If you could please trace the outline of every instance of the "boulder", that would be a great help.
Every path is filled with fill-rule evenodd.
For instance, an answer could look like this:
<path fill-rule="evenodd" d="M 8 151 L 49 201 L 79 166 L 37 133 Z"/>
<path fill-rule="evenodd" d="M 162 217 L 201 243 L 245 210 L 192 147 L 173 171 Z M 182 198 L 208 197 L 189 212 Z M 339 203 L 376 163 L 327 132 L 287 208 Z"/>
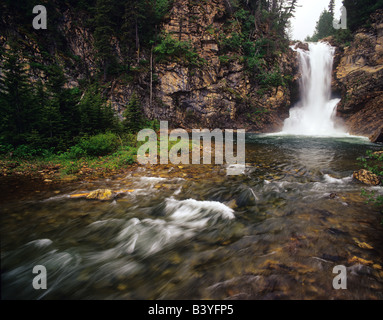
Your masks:
<path fill-rule="evenodd" d="M 92 200 L 99 200 L 103 201 L 112 200 L 118 197 L 123 194 L 130 193 L 136 191 L 133 189 L 124 189 L 113 191 L 109 189 L 97 189 L 97 190 L 90 192 L 87 193 L 73 194 L 70 195 L 70 198 L 77 199 L 82 199 L 84 198 Z"/>
<path fill-rule="evenodd" d="M 365 169 L 360 169 L 362 170 L 356 171 L 353 174 L 353 178 L 367 185 L 369 185 L 376 186 L 380 184 L 380 180 L 378 176 Z"/>
<path fill-rule="evenodd" d="M 298 48 L 302 50 L 309 51 L 309 47 L 308 43 L 300 42 L 300 41 L 295 45 L 294 49 L 297 50 Z"/>
<path fill-rule="evenodd" d="M 379 129 L 374 132 L 374 134 L 369 137 L 370 141 L 374 143 L 383 143 L 383 127 Z"/>
<path fill-rule="evenodd" d="M 99 189 L 89 193 L 86 198 L 89 199 L 102 200 L 100 201 L 112 200 L 115 196 L 115 194 L 109 189 Z"/>

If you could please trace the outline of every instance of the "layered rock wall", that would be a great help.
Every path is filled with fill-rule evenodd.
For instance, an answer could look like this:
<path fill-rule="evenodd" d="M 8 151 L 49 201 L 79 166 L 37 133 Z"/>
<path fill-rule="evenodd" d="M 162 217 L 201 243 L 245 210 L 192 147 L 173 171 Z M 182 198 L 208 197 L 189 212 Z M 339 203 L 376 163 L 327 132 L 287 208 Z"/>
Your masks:
<path fill-rule="evenodd" d="M 342 98 L 341 102 L 338 106 L 338 116 L 343 118 L 348 129 L 351 134 L 369 136 L 383 128 L 383 11 L 381 10 L 372 15 L 372 24 L 370 29 L 364 29 L 360 30 L 356 33 L 350 46 L 345 48 L 344 52 L 338 56 L 338 62 L 334 74 L 334 90 L 340 92 Z"/>
<path fill-rule="evenodd" d="M 200 2 L 184 0 L 179 0 L 174 3 L 169 20 L 163 27 L 164 32 L 182 41 L 189 41 L 206 62 L 201 68 L 195 68 L 191 69 L 180 63 L 175 62 L 155 65 L 155 72 L 158 76 L 158 83 L 154 89 L 154 99 L 152 104 L 146 103 L 146 112 L 150 117 L 170 121 L 172 126 L 213 128 L 218 126 L 232 128 L 245 128 L 252 131 L 277 131 L 282 125 L 283 121 L 288 115 L 288 110 L 291 104 L 291 88 L 281 86 L 270 92 L 259 94 L 259 87 L 255 86 L 244 69 L 244 64 L 234 59 L 227 63 L 222 63 L 219 58 L 220 54 L 219 33 L 223 33 L 227 2 L 223 0 L 215 0 L 207 2 Z M 296 75 L 298 68 L 295 53 L 290 49 L 288 53 L 280 54 L 279 69 L 285 75 Z M 230 37 L 230 33 L 224 36 Z"/>

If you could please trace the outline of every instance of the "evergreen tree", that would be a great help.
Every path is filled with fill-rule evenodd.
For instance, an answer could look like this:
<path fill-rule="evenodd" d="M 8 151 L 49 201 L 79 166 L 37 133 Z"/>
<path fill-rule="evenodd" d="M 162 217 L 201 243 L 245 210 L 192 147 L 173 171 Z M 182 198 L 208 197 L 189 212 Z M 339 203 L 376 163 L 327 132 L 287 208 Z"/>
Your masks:
<path fill-rule="evenodd" d="M 307 41 L 311 41 L 314 42 L 319 41 L 319 40 L 329 36 L 334 35 L 335 31 L 333 27 L 333 17 L 329 11 L 325 10 L 321 13 L 319 20 L 317 22 L 315 30 L 313 36 L 311 37 L 306 38 Z"/>
<path fill-rule="evenodd" d="M 95 17 L 93 21 L 95 28 L 94 33 L 95 43 L 95 47 L 97 51 L 96 56 L 98 59 L 101 69 L 103 73 L 103 81 L 106 81 L 111 65 L 115 62 L 115 58 L 113 53 L 111 40 L 114 35 L 114 20 L 112 15 L 113 9 L 113 4 L 112 0 L 97 0 L 95 12 Z"/>
<path fill-rule="evenodd" d="M 124 111 L 123 116 L 126 118 L 123 122 L 123 126 L 126 131 L 130 133 L 136 133 L 142 128 L 144 119 L 143 117 L 141 105 L 138 97 L 136 93 L 133 93 L 126 110 Z"/>
<path fill-rule="evenodd" d="M 104 132 L 110 130 L 115 130 L 117 127 L 117 121 L 114 113 L 109 104 L 108 106 L 103 98 L 97 85 L 92 85 L 88 90 L 83 96 L 79 104 L 78 103 L 79 113 L 80 125 L 79 129 L 81 134 L 96 134 Z"/>
<path fill-rule="evenodd" d="M 347 10 L 347 18 L 348 28 L 354 33 L 358 28 L 366 26 L 370 23 L 370 16 L 375 10 L 379 9 L 383 9 L 383 0 L 343 0 L 343 4 Z"/>
<path fill-rule="evenodd" d="M 328 12 L 332 15 L 333 18 L 334 16 L 335 4 L 335 0 L 330 0 Z"/>
<path fill-rule="evenodd" d="M 41 117 L 39 121 L 39 127 L 37 128 L 39 135 L 40 147 L 42 146 L 47 148 L 55 147 L 60 143 L 59 138 L 59 134 L 62 129 L 62 124 L 61 126 L 63 120 L 59 110 L 58 105 L 55 101 L 51 99 L 50 93 L 44 85 L 41 80 L 36 83 L 36 90 L 35 97 Z"/>
<path fill-rule="evenodd" d="M 4 60 L 2 65 L 3 73 L 0 80 L 0 129 L 3 136 L 7 142 L 15 145 L 25 143 L 27 136 L 33 129 L 37 127 L 37 123 L 39 119 L 39 115 L 35 103 L 34 94 L 29 84 L 24 64 L 20 61 L 18 49 L 12 49 L 7 53 L 2 54 Z"/>
<path fill-rule="evenodd" d="M 48 79 L 47 88 L 49 96 L 49 104 L 46 105 L 45 109 L 46 113 L 45 116 L 52 124 L 55 123 L 54 129 L 52 131 L 52 136 L 55 136 L 65 144 L 71 143 L 71 140 L 80 133 L 80 125 L 78 107 L 77 105 L 79 100 L 79 92 L 78 88 L 72 89 L 65 87 L 67 80 L 61 67 L 58 65 L 52 64 L 47 69 Z M 53 115 L 57 112 L 57 116 Z M 52 121 L 54 117 L 56 120 Z"/>

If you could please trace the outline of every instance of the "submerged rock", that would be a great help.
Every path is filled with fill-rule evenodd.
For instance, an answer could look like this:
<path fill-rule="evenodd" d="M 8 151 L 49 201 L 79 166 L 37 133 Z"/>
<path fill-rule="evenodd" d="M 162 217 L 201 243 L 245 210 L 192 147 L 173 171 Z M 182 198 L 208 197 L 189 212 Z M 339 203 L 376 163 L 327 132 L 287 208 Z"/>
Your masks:
<path fill-rule="evenodd" d="M 91 192 L 75 194 L 71 194 L 69 198 L 78 199 L 82 199 L 84 198 L 94 200 L 102 200 L 100 201 L 112 200 L 124 194 L 130 193 L 136 191 L 133 189 L 124 189 L 113 191 L 109 189 L 98 189 L 96 190 Z"/>
<path fill-rule="evenodd" d="M 356 171 L 353 174 L 353 178 L 365 184 L 370 185 L 376 186 L 380 184 L 380 180 L 378 176 L 365 169 L 360 169 L 362 170 Z"/>
<path fill-rule="evenodd" d="M 114 199 L 115 195 L 110 189 L 99 189 L 89 193 L 86 197 L 88 199 L 93 199 L 105 201 L 106 200 L 110 200 Z"/>

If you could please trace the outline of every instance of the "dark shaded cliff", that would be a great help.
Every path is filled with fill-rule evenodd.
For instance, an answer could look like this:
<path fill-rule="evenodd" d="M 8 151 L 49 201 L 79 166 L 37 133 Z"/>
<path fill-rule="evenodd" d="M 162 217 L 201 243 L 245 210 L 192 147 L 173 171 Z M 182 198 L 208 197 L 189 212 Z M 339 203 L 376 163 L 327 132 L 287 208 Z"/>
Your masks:
<path fill-rule="evenodd" d="M 163 3 L 166 9 L 152 26 L 147 26 L 148 20 L 137 21 L 137 17 L 142 17 L 139 1 L 132 1 L 131 8 L 125 7 L 125 14 L 107 13 L 116 21 L 105 20 L 108 25 L 96 25 L 108 16 L 99 10 L 104 2 L 119 9 L 121 4 L 112 0 L 98 1 L 85 0 L 78 3 L 66 2 L 46 2 L 48 13 L 48 30 L 33 30 L 31 9 L 34 1 L 28 1 L 29 6 L 21 10 L 17 4 L 3 4 L 1 47 L 7 51 L 12 47 L 11 43 L 17 40 L 31 80 L 47 83 L 51 75 L 47 70 L 53 65 L 63 70 L 67 88 L 78 88 L 82 95 L 88 91 L 88 87 L 95 82 L 102 85 L 102 94 L 122 120 L 122 114 L 135 91 L 139 97 L 143 111 L 149 119 L 168 120 L 171 127 L 244 128 L 251 131 L 262 132 L 278 131 L 288 114 L 289 107 L 298 97 L 297 75 L 298 69 L 295 53 L 288 46 L 288 41 L 284 40 L 285 24 L 291 13 L 286 9 L 276 9 L 267 1 L 230 1 L 224 0 L 202 1 L 181 0 L 153 2 L 158 6 Z M 157 17 L 160 9 L 156 8 L 153 17 Z"/>

